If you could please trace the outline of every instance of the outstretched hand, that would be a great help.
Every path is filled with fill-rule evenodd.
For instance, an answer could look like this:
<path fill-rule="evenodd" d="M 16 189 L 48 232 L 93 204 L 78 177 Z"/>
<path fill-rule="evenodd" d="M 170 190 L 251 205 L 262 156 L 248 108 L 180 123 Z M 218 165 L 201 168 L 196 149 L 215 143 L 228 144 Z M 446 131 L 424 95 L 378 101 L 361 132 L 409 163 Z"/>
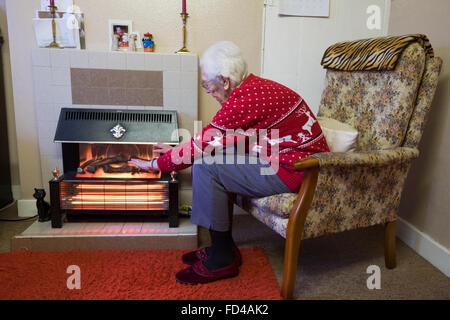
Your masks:
<path fill-rule="evenodd" d="M 169 145 L 162 143 L 159 142 L 154 145 L 154 147 L 153 152 L 160 153 L 162 153 L 163 154 L 168 152 L 169 150 L 173 149 L 173 147 Z"/>
<path fill-rule="evenodd" d="M 140 168 L 144 170 L 157 170 L 157 169 L 152 167 L 151 165 L 152 161 L 150 160 L 146 160 L 134 158 L 130 158 L 132 159 L 128 161 L 128 164 L 135 165 Z"/>

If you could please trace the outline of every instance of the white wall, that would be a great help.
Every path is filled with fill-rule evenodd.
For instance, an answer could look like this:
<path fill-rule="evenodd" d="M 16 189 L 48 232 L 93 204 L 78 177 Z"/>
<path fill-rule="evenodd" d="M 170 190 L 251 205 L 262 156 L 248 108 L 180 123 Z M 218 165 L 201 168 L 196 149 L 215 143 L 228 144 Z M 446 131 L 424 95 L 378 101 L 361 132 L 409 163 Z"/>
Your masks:
<path fill-rule="evenodd" d="M 331 45 L 337 42 L 367 38 L 387 35 L 390 6 L 390 0 L 330 0 L 330 18 L 297 17 L 291 16 L 278 16 L 279 0 L 266 0 L 263 31 L 263 43 L 262 76 L 279 82 L 298 92 L 306 101 L 313 112 L 317 113 L 324 85 L 325 71 L 320 64 L 324 51 Z M 367 21 L 370 15 L 365 12 L 370 5 L 378 5 L 381 13 L 381 28 L 372 30 L 367 29 Z"/>

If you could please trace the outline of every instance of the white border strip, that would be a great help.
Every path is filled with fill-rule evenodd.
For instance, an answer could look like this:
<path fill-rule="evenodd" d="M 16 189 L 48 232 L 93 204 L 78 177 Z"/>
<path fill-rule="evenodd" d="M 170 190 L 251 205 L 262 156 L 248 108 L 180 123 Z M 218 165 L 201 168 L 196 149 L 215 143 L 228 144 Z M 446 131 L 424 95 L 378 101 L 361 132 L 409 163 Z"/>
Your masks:
<path fill-rule="evenodd" d="M 13 197 L 16 201 L 17 200 L 21 199 L 21 186 L 19 185 L 12 185 L 12 191 Z"/>
<path fill-rule="evenodd" d="M 397 223 L 397 237 L 404 242 L 421 256 L 442 272 L 448 277 L 450 277 L 450 250 L 434 240 L 428 235 L 420 231 L 414 226 L 398 216 Z"/>
<path fill-rule="evenodd" d="M 32 217 L 36 215 L 37 215 L 37 213 L 36 200 L 26 200 L 22 199 L 17 201 L 18 211 L 18 216 L 21 217 Z"/>

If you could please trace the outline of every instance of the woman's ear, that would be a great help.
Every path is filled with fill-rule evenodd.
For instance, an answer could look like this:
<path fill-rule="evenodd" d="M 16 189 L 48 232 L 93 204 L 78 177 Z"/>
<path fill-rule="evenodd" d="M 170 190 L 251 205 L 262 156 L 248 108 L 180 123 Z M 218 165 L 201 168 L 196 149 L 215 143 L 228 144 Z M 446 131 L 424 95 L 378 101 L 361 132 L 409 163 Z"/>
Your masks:
<path fill-rule="evenodd" d="M 225 91 L 227 91 L 231 86 L 231 84 L 230 79 L 221 75 L 218 76 L 220 77 L 218 77 L 221 83 L 221 84 Z"/>
<path fill-rule="evenodd" d="M 228 78 L 222 78 L 223 80 L 223 86 L 225 90 L 226 91 L 230 89 L 231 85 L 230 79 Z"/>

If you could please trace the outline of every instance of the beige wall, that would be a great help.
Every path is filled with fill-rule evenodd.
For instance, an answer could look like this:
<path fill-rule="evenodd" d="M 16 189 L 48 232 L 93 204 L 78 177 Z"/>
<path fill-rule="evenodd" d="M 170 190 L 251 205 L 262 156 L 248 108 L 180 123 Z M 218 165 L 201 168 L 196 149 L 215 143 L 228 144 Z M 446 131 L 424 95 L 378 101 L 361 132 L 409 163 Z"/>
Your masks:
<path fill-rule="evenodd" d="M 392 0 L 390 24 L 390 34 L 424 33 L 428 36 L 437 56 L 441 57 L 444 62 L 443 67 L 431 112 L 421 143 L 420 149 L 421 153 L 420 158 L 413 163 L 402 199 L 400 211 L 400 216 L 405 220 L 447 248 L 450 248 L 450 196 L 450 166 L 450 77 L 450 21 L 448 17 L 450 10 L 450 0 Z"/>
<path fill-rule="evenodd" d="M 14 107 L 12 89 L 10 54 L 8 34 L 8 29 L 6 17 L 6 5 L 5 0 L 0 0 L 0 28 L 2 32 L 2 35 L 5 41 L 2 48 L 3 66 L 4 72 L 3 76 L 5 85 L 8 131 L 9 145 L 11 165 L 11 178 L 13 186 L 20 186 L 19 171 L 17 150 L 16 131 L 14 116 Z"/>
<path fill-rule="evenodd" d="M 22 199 L 32 199 L 33 188 L 43 186 L 40 168 L 32 83 L 30 49 L 36 46 L 31 22 L 40 4 L 40 0 L 0 0 L 0 4 L 6 1 L 11 53 L 12 80 L 14 91 L 15 120 L 17 136 L 17 149 L 22 195 Z M 188 11 L 190 15 L 188 22 L 188 49 L 200 55 L 209 46 L 220 40 L 231 40 L 241 47 L 249 63 L 249 71 L 259 75 L 262 25 L 263 0 L 198 0 L 188 2 Z M 108 19 L 129 19 L 134 21 L 133 30 L 142 32 L 148 31 L 153 33 L 158 52 L 173 52 L 181 48 L 181 19 L 179 15 L 181 8 L 181 0 L 135 0 L 131 1 L 113 0 L 74 0 L 75 4 L 79 6 L 86 17 L 86 42 L 88 50 L 107 51 L 109 46 Z M 199 98 L 199 117 L 205 125 L 219 109 L 217 102 L 200 91 Z"/>

